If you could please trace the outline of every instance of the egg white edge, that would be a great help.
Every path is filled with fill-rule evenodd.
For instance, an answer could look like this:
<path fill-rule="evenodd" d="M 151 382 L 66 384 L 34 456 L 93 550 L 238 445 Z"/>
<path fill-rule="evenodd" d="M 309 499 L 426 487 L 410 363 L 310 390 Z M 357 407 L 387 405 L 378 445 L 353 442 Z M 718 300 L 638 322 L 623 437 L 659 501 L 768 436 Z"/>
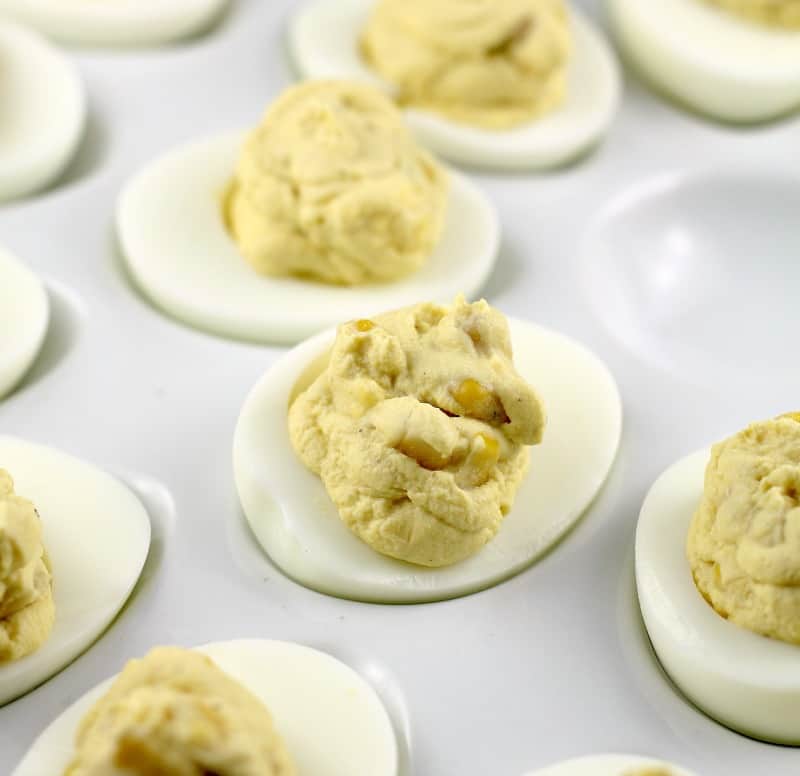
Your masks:
<path fill-rule="evenodd" d="M 685 550 L 689 526 L 703 492 L 703 477 L 711 451 L 705 448 L 677 461 L 655 481 L 644 500 L 637 527 L 635 545 L 635 575 L 641 613 L 653 648 L 663 668 L 683 694 L 713 719 L 728 727 L 760 739 L 783 743 L 800 743 L 796 720 L 800 717 L 800 681 L 797 677 L 798 647 L 758 635 L 719 616 L 696 589 Z"/>
<path fill-rule="evenodd" d="M 264 551 L 285 574 L 308 587 L 338 597 L 378 603 L 414 603 L 443 600 L 477 592 L 518 574 L 555 545 L 588 510 L 610 473 L 621 440 L 622 406 L 616 383 L 604 363 L 582 345 L 564 336 L 530 323 L 510 319 L 517 369 L 538 388 L 549 379 L 554 398 L 541 391 L 551 419 L 563 415 L 572 420 L 570 437 L 550 436 L 557 451 L 548 455 L 533 447 L 531 469 L 517 494 L 515 504 L 496 537 L 471 558 L 449 567 L 430 570 L 383 556 L 363 543 L 342 523 L 319 478 L 304 467 L 291 446 L 286 420 L 290 392 L 301 374 L 333 341 L 334 331 L 323 332 L 289 352 L 271 367 L 251 391 L 241 411 L 234 437 L 234 475 L 245 517 Z M 522 517 L 529 488 L 553 489 L 555 473 L 567 471 L 558 461 L 570 459 L 570 443 L 586 444 L 583 481 L 564 487 L 562 498 L 570 498 L 569 504 L 560 504 L 557 517 L 546 515 L 547 527 L 532 531 Z M 560 353 L 581 372 L 577 380 L 553 370 L 536 380 L 519 355 L 527 343 L 537 342 L 540 352 Z M 305 514 L 312 509 L 323 518 L 317 527 L 297 522 L 298 506 L 303 519 L 312 523 L 316 519 Z M 584 402 L 581 397 L 589 381 L 597 392 Z M 522 534 L 522 547 L 515 534 Z"/>
<path fill-rule="evenodd" d="M 59 140 L 46 148 L 44 153 L 36 147 L 37 137 L 25 147 L 16 149 L 13 161 L 10 157 L 3 160 L 3 170 L 0 174 L 0 203 L 28 196 L 45 188 L 59 177 L 73 158 L 83 137 L 87 113 L 87 99 L 84 84 L 75 66 L 59 51 L 35 31 L 13 22 L 0 18 L 0 46 L 4 38 L 12 40 L 14 45 L 25 51 L 29 62 L 35 64 L 51 84 L 56 80 L 68 91 L 69 108 L 57 117 L 49 114 L 44 124 L 47 134 L 55 121 L 59 128 Z M 16 106 L 15 110 L 27 110 L 41 102 L 41 90 L 19 89 L 15 92 L 24 94 L 27 107 Z M 47 110 L 40 105 L 37 110 Z"/>
<path fill-rule="evenodd" d="M 14 294 L 18 304 L 24 311 L 19 330 L 14 331 L 14 345 L 10 351 L 7 345 L 0 352 L 0 401 L 17 387 L 32 366 L 42 348 L 47 333 L 50 316 L 50 307 L 48 294 L 42 281 L 13 255 L 0 248 L 0 283 L 14 283 Z"/>
<path fill-rule="evenodd" d="M 621 95 L 621 76 L 616 57 L 606 39 L 580 11 L 571 7 L 570 14 L 575 44 L 569 71 L 566 102 L 559 109 L 534 120 L 528 125 L 504 131 L 492 131 L 460 124 L 428 112 L 409 110 L 404 112 L 419 141 L 443 157 L 468 166 L 504 170 L 524 169 L 533 170 L 557 167 L 575 159 L 600 141 L 616 115 Z M 290 53 L 298 71 L 306 78 L 351 78 L 367 82 L 391 95 L 394 91 L 393 87 L 371 71 L 358 55 L 358 37 L 375 0 L 314 0 L 300 9 L 290 21 L 288 35 Z M 570 110 L 582 115 L 584 123 L 569 136 L 565 130 L 580 126 L 565 118 Z M 592 83 L 594 104 L 589 112 L 584 109 L 590 103 L 584 91 L 587 83 Z"/>
<path fill-rule="evenodd" d="M 43 542 L 52 563 L 56 620 L 49 639 L 35 652 L 19 660 L 0 666 L 0 706 L 20 697 L 57 674 L 101 638 L 128 600 L 141 575 L 150 548 L 151 526 L 149 515 L 137 496 L 118 479 L 89 463 L 56 449 L 10 436 L 0 435 L 0 465 L 10 473 L 15 482 L 17 494 L 29 499 L 42 516 Z M 69 495 L 63 499 L 68 505 L 51 508 L 51 502 L 58 504 L 66 479 L 70 488 L 79 488 L 95 495 L 90 499 Z M 97 593 L 88 608 L 82 595 L 98 581 L 111 581 L 113 592 Z M 112 571 L 107 560 L 99 561 L 113 545 L 117 548 Z M 73 533 L 81 523 L 74 518 L 77 513 L 83 522 L 80 542 L 74 540 Z M 65 609 L 79 611 L 79 617 L 66 621 Z M 95 566 L 102 568 L 104 562 L 109 576 L 104 580 Z M 31 478 L 37 481 L 33 488 L 26 483 Z M 49 496 L 51 481 L 57 492 Z M 42 474 L 30 474 L 33 467 Z M 69 576 L 61 571 L 70 568 Z M 95 497 L 105 500 L 98 503 Z"/>
<path fill-rule="evenodd" d="M 570 759 L 541 769 L 528 772 L 525 776 L 633 776 L 629 773 L 629 769 L 655 767 L 669 768 L 671 776 L 696 776 L 692 772 L 662 760 L 633 755 L 615 754 L 603 754 Z"/>
<path fill-rule="evenodd" d="M 212 658 L 221 669 L 240 682 L 263 701 L 272 715 L 277 731 L 283 736 L 291 755 L 298 747 L 292 747 L 286 728 L 303 728 L 306 721 L 304 715 L 288 722 L 275 711 L 278 704 L 263 694 L 253 667 L 257 663 L 267 666 L 278 665 L 274 671 L 283 671 L 298 684 L 297 692 L 301 699 L 310 703 L 317 698 L 316 706 L 324 706 L 318 701 L 324 698 L 325 686 L 306 678 L 304 672 L 292 670 L 294 660 L 313 660 L 318 668 L 324 671 L 341 684 L 343 678 L 352 683 L 354 691 L 362 695 L 370 710 L 369 715 L 381 740 L 380 747 L 384 750 L 386 759 L 393 759 L 396 767 L 370 776 L 396 776 L 399 756 L 397 739 L 390 718 L 382 701 L 374 689 L 353 668 L 326 653 L 297 643 L 268 640 L 246 639 L 207 644 L 196 649 Z M 59 773 L 66 767 L 74 752 L 74 740 L 80 721 L 99 698 L 107 692 L 116 677 L 111 677 L 90 690 L 58 716 L 38 737 L 11 776 L 40 776 L 44 773 Z M 313 731 L 304 738 L 304 746 L 314 747 L 316 739 Z M 362 731 L 360 726 L 354 733 L 354 740 Z"/>
<path fill-rule="evenodd" d="M 774 119 L 800 107 L 800 33 L 774 30 L 740 19 L 723 9 L 707 6 L 700 0 L 668 0 L 667 8 L 655 3 L 641 3 L 636 0 L 607 0 L 609 13 L 616 36 L 626 53 L 648 80 L 680 102 L 701 113 L 723 121 L 754 122 Z M 692 34 L 693 28 L 714 29 L 717 35 Z M 770 51 L 775 60 L 770 65 L 770 57 L 763 57 L 763 51 Z M 674 12 L 680 13 L 679 23 L 674 23 Z M 671 19 L 671 24 L 663 24 L 664 17 Z"/>
<path fill-rule="evenodd" d="M 245 260 L 226 229 L 221 214 L 222 197 L 234 171 L 244 132 L 233 132 L 179 147 L 148 164 L 124 186 L 117 209 L 117 231 L 123 260 L 135 285 L 160 311 L 192 327 L 222 336 L 268 344 L 293 344 L 340 321 L 345 309 L 349 317 L 366 317 L 382 310 L 410 305 L 422 297 L 450 302 L 457 292 L 475 295 L 490 275 L 499 254 L 500 228 L 496 210 L 486 195 L 466 177 L 449 169 L 450 189 L 448 208 L 443 236 L 427 263 L 412 275 L 391 283 L 361 287 L 341 287 L 289 278 L 272 278 L 257 274 Z M 183 232 L 175 230 L 176 223 L 183 225 Z"/>
<path fill-rule="evenodd" d="M 0 12 L 37 29 L 53 39 L 70 44 L 109 46 L 143 46 L 164 44 L 200 33 L 214 24 L 230 5 L 231 0 L 147 0 L 116 2 L 112 4 L 68 2 L 64 0 L 0 0 Z"/>

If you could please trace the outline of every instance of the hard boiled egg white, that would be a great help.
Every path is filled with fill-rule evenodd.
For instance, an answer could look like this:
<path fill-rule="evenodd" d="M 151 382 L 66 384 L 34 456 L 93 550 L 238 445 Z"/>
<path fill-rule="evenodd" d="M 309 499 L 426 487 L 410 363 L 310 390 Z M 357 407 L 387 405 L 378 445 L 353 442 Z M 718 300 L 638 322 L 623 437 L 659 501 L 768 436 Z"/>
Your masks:
<path fill-rule="evenodd" d="M 136 497 L 116 479 L 91 465 L 53 449 L 6 436 L 0 436 L 0 466 L 8 471 L 14 480 L 16 493 L 32 501 L 42 520 L 44 544 L 52 564 L 56 618 L 50 638 L 38 651 L 17 661 L 0 665 L 0 704 L 6 703 L 34 688 L 62 669 L 83 652 L 103 633 L 122 607 L 138 579 L 149 550 L 150 524 L 147 513 Z"/>
<path fill-rule="evenodd" d="M 496 213 L 486 197 L 464 177 L 451 171 L 449 200 L 443 237 L 426 264 L 413 275 L 395 282 L 378 285 L 343 287 L 297 279 L 268 277 L 258 274 L 244 259 L 224 223 L 222 207 L 224 194 L 233 174 L 244 133 L 220 136 L 175 150 L 150 164 L 125 187 L 118 208 L 118 234 L 127 266 L 140 290 L 165 312 L 193 326 L 222 335 L 259 342 L 293 343 L 339 322 L 343 316 L 357 318 L 414 303 L 422 298 L 448 302 L 460 291 L 474 296 L 490 273 L 498 252 L 499 228 Z"/>
<path fill-rule="evenodd" d="M 589 756 L 571 760 L 536 771 L 530 773 L 526 776 L 639 776 L 640 772 L 645 774 L 650 768 L 661 776 L 662 771 L 670 776 L 696 776 L 687 770 L 660 760 L 628 755 L 606 754 L 607 755 Z"/>
<path fill-rule="evenodd" d="M 757 24 L 710 5 L 703 0 L 659 0 L 655 3 L 636 0 L 608 0 L 618 37 L 631 59 L 654 84 L 701 113 L 727 121 L 748 122 L 769 119 L 800 105 L 800 32 L 779 30 Z"/>
<path fill-rule="evenodd" d="M 293 643 L 257 640 L 244 640 L 211 644 L 198 649 L 214 660 L 219 667 L 241 683 L 265 703 L 297 767 L 298 774 L 321 776 L 395 776 L 398 772 L 398 747 L 390 719 L 377 694 L 355 671 L 327 654 Z M 112 679 L 93 689 L 56 719 L 33 744 L 11 776 L 37 776 L 62 773 L 72 757 L 75 737 L 80 721 L 96 701 L 109 689 Z"/>
<path fill-rule="evenodd" d="M 431 113 L 417 110 L 406 110 L 406 118 L 418 140 L 443 157 L 467 165 L 509 169 L 536 169 L 552 167 L 569 161 L 599 141 L 613 120 L 620 96 L 620 79 L 616 59 L 605 39 L 580 12 L 572 8 L 570 15 L 575 49 L 569 67 L 566 100 L 560 108 L 518 128 L 502 131 L 487 130 L 468 126 Z M 350 78 L 368 81 L 391 94 L 394 90 L 363 62 L 358 52 L 358 40 L 375 0 L 313 0 L 293 17 L 290 27 L 290 46 L 295 63 L 303 76 L 309 78 Z"/>
<path fill-rule="evenodd" d="M 787 744 L 800 744 L 800 674 L 797 670 L 800 650 L 797 646 L 766 638 L 725 620 L 706 602 L 695 586 L 685 550 L 689 525 L 703 493 L 704 473 L 711 450 L 702 450 L 677 462 L 662 474 L 649 491 L 640 514 L 636 538 L 636 579 L 641 610 L 653 647 L 666 672 L 689 699 L 715 719 L 734 729 L 757 738 Z"/>
<path fill-rule="evenodd" d="M 0 4 L 0 202 L 28 195 L 48 185 L 60 174 L 74 155 L 83 133 L 86 111 L 86 100 L 82 83 L 76 70 L 68 60 L 35 32 L 2 19 L 2 8 Z"/>
<path fill-rule="evenodd" d="M 453 566 L 435 569 L 414 566 L 377 553 L 346 529 L 319 478 L 306 469 L 291 447 L 286 414 L 297 380 L 307 378 L 310 365 L 320 365 L 335 336 L 331 331 L 320 334 L 288 353 L 265 374 L 246 399 L 234 436 L 234 470 L 241 503 L 254 534 L 272 560 L 289 576 L 315 590 L 342 597 L 368 601 L 407 603 L 440 600 L 474 592 L 497 583 L 524 569 L 562 537 L 588 507 L 606 478 L 617 451 L 621 427 L 621 406 L 616 384 L 604 364 L 582 346 L 559 334 L 523 321 L 510 321 L 515 364 L 520 374 L 534 385 L 544 401 L 549 419 L 542 444 L 532 449 L 530 470 L 498 535 L 474 556 Z"/>
<path fill-rule="evenodd" d="M 49 318 L 49 301 L 44 287 L 37 277 L 20 262 L 0 248 L 0 400 L 12 390 L 26 373 L 39 353 L 46 334 Z"/>
<path fill-rule="evenodd" d="M 62 42 L 96 45 L 155 45 L 180 39 L 202 32 L 214 22 L 229 4 L 229 0 L 0 0 L 0 12 L 37 28 L 49 36 Z"/>

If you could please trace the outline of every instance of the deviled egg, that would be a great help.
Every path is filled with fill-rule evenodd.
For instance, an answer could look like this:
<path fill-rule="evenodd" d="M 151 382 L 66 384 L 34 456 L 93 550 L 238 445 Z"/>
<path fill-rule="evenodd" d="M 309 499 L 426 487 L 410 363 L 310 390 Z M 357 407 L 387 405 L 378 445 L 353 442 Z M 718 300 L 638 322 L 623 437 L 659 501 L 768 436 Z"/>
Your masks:
<path fill-rule="evenodd" d="M 620 81 L 616 59 L 604 38 L 578 10 L 567 9 L 561 0 L 486 0 L 465 4 L 450 0 L 313 0 L 296 14 L 290 25 L 290 46 L 296 66 L 304 77 L 354 78 L 369 82 L 394 97 L 405 110 L 408 123 L 420 141 L 445 158 L 468 165 L 510 169 L 533 169 L 557 166 L 578 156 L 601 139 L 614 117 L 620 93 Z"/>
<path fill-rule="evenodd" d="M 0 203 L 31 194 L 45 187 L 56 179 L 73 157 L 83 134 L 86 112 L 86 99 L 83 85 L 73 64 L 35 32 L 0 18 L 0 148 Z"/>
<path fill-rule="evenodd" d="M 103 632 L 123 606 L 138 579 L 150 547 L 150 521 L 142 505 L 126 487 L 107 474 L 86 463 L 55 450 L 6 436 L 0 436 L 0 468 L 6 471 L 0 489 L 0 543 L 5 542 L 10 549 L 3 557 L 30 556 L 31 563 L 9 570 L 0 581 L 0 600 L 17 590 L 32 596 L 31 608 L 10 610 L 5 613 L 15 621 L 0 619 L 0 704 L 9 702 L 47 680 L 88 648 Z M 41 523 L 21 522 L 34 509 Z"/>
<path fill-rule="evenodd" d="M 642 613 L 653 647 L 667 673 L 686 696 L 715 719 L 736 730 L 764 740 L 795 745 L 800 743 L 800 683 L 796 669 L 800 650 L 800 450 L 800 414 L 756 423 L 730 438 L 675 463 L 654 483 L 643 504 L 636 536 L 636 579 Z"/>
<path fill-rule="evenodd" d="M 93 0 L 0 0 L 0 13 L 30 25 L 56 40 L 69 43 L 108 46 L 145 46 L 166 43 L 200 33 L 212 25 L 222 14 L 231 0 L 115 0 L 108 2 Z"/>
<path fill-rule="evenodd" d="M 499 238 L 498 218 L 486 197 L 463 176 L 447 171 L 415 143 L 393 103 L 371 87 L 345 82 L 321 81 L 291 87 L 269 108 L 261 125 L 248 135 L 228 134 L 179 149 L 152 163 L 124 188 L 118 211 L 118 228 L 122 251 L 133 278 L 144 294 L 166 312 L 194 326 L 223 335 L 263 342 L 292 343 L 340 321 L 343 311 L 361 318 L 383 309 L 410 304 L 421 296 L 443 300 L 463 289 L 474 294 L 484 282 L 496 260 Z"/>
<path fill-rule="evenodd" d="M 327 776 L 397 776 L 398 748 L 391 721 L 376 692 L 354 670 L 327 654 L 294 643 L 256 640 L 220 642 L 191 650 L 168 647 L 155 648 L 144 659 L 131 661 L 117 678 L 97 686 L 55 720 L 36 741 L 11 776 L 83 776 L 124 762 L 131 771 L 150 773 L 194 771 L 229 776 L 292 776 L 311 773 Z"/>
<path fill-rule="evenodd" d="M 38 355 L 44 341 L 49 322 L 49 303 L 47 293 L 41 281 L 17 259 L 0 248 L 0 400 L 9 393 L 25 375 Z"/>
<path fill-rule="evenodd" d="M 792 0 L 664 0 L 643 3 L 638 0 L 608 0 L 617 36 L 630 58 L 652 83 L 698 112 L 726 121 L 749 122 L 766 120 L 787 112 L 800 105 L 800 18 L 797 3 Z"/>
<path fill-rule="evenodd" d="M 620 398 L 614 380 L 601 362 L 581 346 L 563 336 L 521 321 L 508 321 L 484 302 L 470 304 L 458 298 L 454 305 L 421 304 L 389 314 L 352 321 L 310 339 L 277 362 L 252 390 L 241 412 L 234 438 L 234 475 L 245 515 L 265 552 L 289 576 L 314 589 L 341 597 L 380 602 L 417 602 L 444 599 L 480 590 L 518 573 L 560 539 L 586 509 L 605 480 L 617 451 L 621 424 Z"/>
<path fill-rule="evenodd" d="M 607 754 L 577 758 L 528 773 L 526 776 L 697 776 L 685 769 L 660 760 L 630 755 Z"/>

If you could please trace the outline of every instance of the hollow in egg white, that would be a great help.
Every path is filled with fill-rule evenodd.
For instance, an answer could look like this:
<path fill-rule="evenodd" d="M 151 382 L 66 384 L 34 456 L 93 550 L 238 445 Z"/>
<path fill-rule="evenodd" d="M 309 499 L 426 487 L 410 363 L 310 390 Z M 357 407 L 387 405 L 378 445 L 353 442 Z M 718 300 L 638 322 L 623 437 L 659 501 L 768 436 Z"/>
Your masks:
<path fill-rule="evenodd" d="M 615 382 L 605 366 L 585 348 L 562 335 L 525 322 L 513 320 L 509 323 L 516 370 L 535 387 L 547 410 L 547 428 L 542 443 L 532 449 L 530 468 L 497 535 L 471 557 L 449 566 L 434 568 L 413 565 L 379 553 L 355 536 L 342 521 L 321 480 L 304 466 L 293 448 L 286 419 L 291 400 L 319 374 L 336 335 L 330 330 L 304 342 L 277 362 L 251 391 L 241 412 L 234 437 L 234 473 L 244 513 L 263 549 L 286 574 L 307 586 L 340 597 L 379 602 L 424 602 L 468 594 L 500 582 L 525 568 L 561 538 L 588 507 L 605 480 L 616 454 L 621 428 L 621 404 Z"/>
<path fill-rule="evenodd" d="M 655 652 L 668 675 L 688 698 L 711 717 L 733 729 L 762 740 L 795 745 L 800 743 L 800 679 L 797 674 L 798 646 L 762 636 L 721 617 L 701 594 L 695 584 L 686 551 L 689 528 L 704 492 L 704 473 L 712 451 L 704 449 L 682 459 L 671 466 L 656 480 L 645 498 L 637 526 L 635 564 L 637 590 L 644 622 Z"/>
<path fill-rule="evenodd" d="M 299 774 L 398 776 L 398 743 L 390 717 L 375 690 L 353 669 L 327 654 L 295 643 L 261 640 L 241 640 L 206 645 L 196 650 L 212 659 L 216 665 L 264 704 L 272 717 L 274 725 Z M 113 680 L 109 680 L 89 692 L 59 716 L 36 740 L 27 754 L 13 772 L 12 776 L 37 776 L 63 773 L 74 753 L 76 733 L 84 716 L 109 689 Z"/>
<path fill-rule="evenodd" d="M 49 317 L 49 303 L 47 293 L 41 281 L 19 261 L 5 251 L 0 250 L 0 400 L 14 389 L 30 368 L 39 353 L 47 332 Z"/>
<path fill-rule="evenodd" d="M 86 99 L 83 85 L 77 71 L 69 60 L 35 32 L 5 19 L 0 19 L 0 155 L 0 203 L 32 194 L 53 182 L 63 171 L 75 154 L 83 134 L 86 114 Z"/>
<path fill-rule="evenodd" d="M 636 0 L 607 0 L 617 36 L 629 57 L 654 85 L 700 113 L 730 122 L 755 122 L 773 118 L 800 106 L 800 29 L 766 26 L 703 0 L 663 0 L 647 3 Z"/>
<path fill-rule="evenodd" d="M 41 519 L 44 546 L 48 554 L 52 573 L 55 622 L 49 637 L 36 651 L 17 660 L 0 665 L 0 704 L 6 703 L 31 690 L 61 670 L 94 643 L 112 621 L 127 600 L 142 571 L 150 546 L 150 520 L 138 498 L 119 481 L 93 466 L 56 450 L 8 436 L 0 436 L 0 466 L 12 476 L 17 494 L 33 503 Z"/>
<path fill-rule="evenodd" d="M 408 122 L 419 141 L 444 158 L 471 166 L 505 169 L 540 169 L 557 166 L 573 159 L 600 141 L 610 125 L 616 112 L 620 91 L 620 78 L 614 54 L 605 39 L 579 11 L 571 9 L 569 13 L 572 49 L 566 75 L 566 96 L 558 107 L 519 126 L 508 129 L 490 129 L 464 124 L 426 110 L 408 108 L 405 112 Z M 361 57 L 359 41 L 374 5 L 374 0 L 316 0 L 295 14 L 290 26 L 289 41 L 294 61 L 302 76 L 309 78 L 350 78 L 368 82 L 390 94 L 396 93 L 394 87 L 376 74 Z"/>
<path fill-rule="evenodd" d="M 111 2 L 95 2 L 91 0 L 0 0 L 0 13 L 36 28 L 54 39 L 68 43 L 107 46 L 143 46 L 163 44 L 200 33 L 212 25 L 229 5 L 230 0 L 115 0 Z"/>

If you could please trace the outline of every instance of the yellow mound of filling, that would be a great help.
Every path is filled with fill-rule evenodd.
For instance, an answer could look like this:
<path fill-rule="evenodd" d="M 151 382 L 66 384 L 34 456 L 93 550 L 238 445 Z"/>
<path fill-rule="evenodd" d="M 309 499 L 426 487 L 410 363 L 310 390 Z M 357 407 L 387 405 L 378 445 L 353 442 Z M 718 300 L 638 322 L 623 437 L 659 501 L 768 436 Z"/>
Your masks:
<path fill-rule="evenodd" d="M 800 29 L 800 0 L 707 0 L 716 5 L 742 17 L 758 23 L 780 28 L 795 29 Z"/>
<path fill-rule="evenodd" d="M 49 637 L 55 618 L 51 569 L 42 542 L 42 532 L 39 517 L 31 502 L 15 494 L 12 478 L 5 470 L 0 469 L 0 664 L 19 659 L 37 650 Z"/>
<path fill-rule="evenodd" d="M 275 731 L 271 716 L 259 699 L 217 667 L 210 659 L 194 651 L 170 647 L 160 647 L 151 651 L 145 658 L 129 662 L 109 690 L 93 707 L 81 722 L 76 738 L 76 755 L 63 776 L 208 776 L 294 776 L 295 769 L 281 739 Z"/>
<path fill-rule="evenodd" d="M 800 416 L 793 414 L 753 424 L 732 437 L 714 446 L 706 471 L 704 493 L 690 527 L 687 548 L 690 565 L 698 589 L 720 615 L 759 634 L 800 645 Z"/>
<path fill-rule="evenodd" d="M 262 122 L 246 140 L 226 202 L 227 224 L 243 255 L 259 273 L 278 276 L 290 275 L 334 284 L 355 285 L 396 280 L 419 269 L 430 256 L 443 231 L 448 189 L 447 174 L 413 139 L 394 104 L 374 88 L 348 82 L 312 81 L 288 89 L 268 110 Z"/>
<path fill-rule="evenodd" d="M 496 535 L 528 467 L 528 446 L 540 442 L 545 424 L 544 410 L 536 393 L 514 369 L 508 325 L 503 315 L 483 301 L 468 305 L 461 297 L 450 307 L 427 303 L 340 326 L 326 369 L 289 407 L 289 428 L 294 449 L 307 467 L 320 476 L 344 523 L 360 538 L 380 553 L 432 568 L 457 562 L 476 552 Z"/>
<path fill-rule="evenodd" d="M 497 129 L 515 127 L 556 108 L 563 102 L 566 90 L 566 75 L 571 46 L 571 35 L 564 3 L 559 0 L 379 0 L 362 34 L 361 44 L 363 56 L 370 66 L 395 87 L 400 104 L 429 110 L 468 124 Z"/>

